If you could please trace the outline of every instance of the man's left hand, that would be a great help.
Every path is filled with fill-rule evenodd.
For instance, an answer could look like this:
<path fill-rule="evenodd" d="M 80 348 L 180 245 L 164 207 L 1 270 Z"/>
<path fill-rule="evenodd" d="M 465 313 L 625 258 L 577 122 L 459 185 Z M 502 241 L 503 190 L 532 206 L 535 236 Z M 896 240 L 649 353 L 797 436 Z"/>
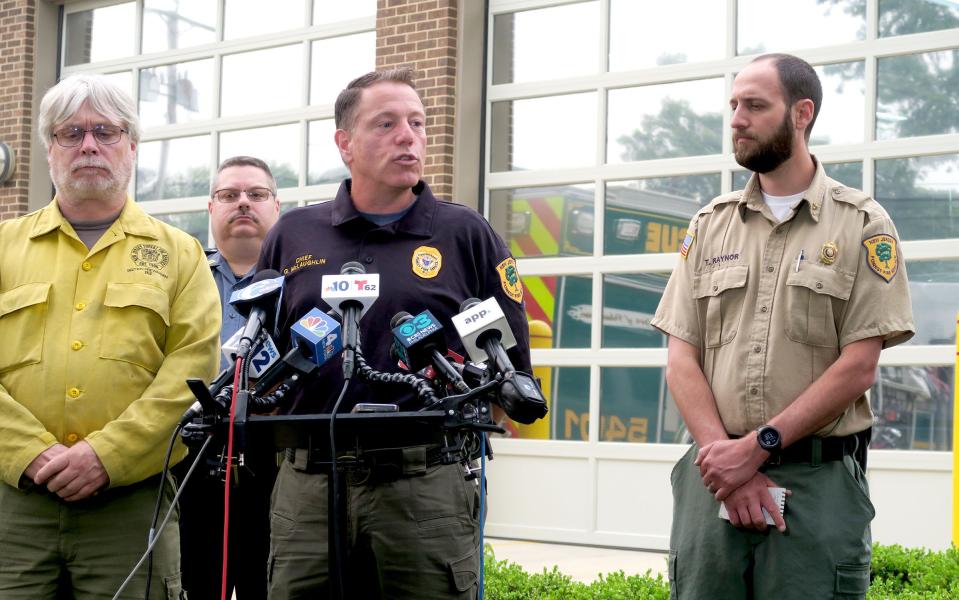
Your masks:
<path fill-rule="evenodd" d="M 739 439 L 715 441 L 704 446 L 699 450 L 694 464 L 699 466 L 703 483 L 716 499 L 722 501 L 731 493 L 753 477 L 768 456 L 767 452 L 761 449 L 753 437 L 747 436 Z"/>
<path fill-rule="evenodd" d="M 109 483 L 109 478 L 98 456 L 88 443 L 81 441 L 52 459 L 39 470 L 34 481 L 39 485 L 43 485 L 66 501 L 78 501 L 89 497 Z"/>

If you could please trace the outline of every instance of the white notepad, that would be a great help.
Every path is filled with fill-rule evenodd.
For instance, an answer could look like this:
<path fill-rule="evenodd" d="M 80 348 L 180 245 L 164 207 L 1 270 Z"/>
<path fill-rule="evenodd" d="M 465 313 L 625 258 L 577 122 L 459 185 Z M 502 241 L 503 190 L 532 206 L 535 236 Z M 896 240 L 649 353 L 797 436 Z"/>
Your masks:
<path fill-rule="evenodd" d="M 769 492 L 779 510 L 781 515 L 784 514 L 786 496 L 786 492 L 785 488 L 779 487 L 767 487 Z M 724 502 L 720 506 L 718 517 L 729 520 L 727 508 Z M 769 525 L 775 525 L 775 522 L 772 517 L 765 508 L 762 508 L 766 523 Z"/>

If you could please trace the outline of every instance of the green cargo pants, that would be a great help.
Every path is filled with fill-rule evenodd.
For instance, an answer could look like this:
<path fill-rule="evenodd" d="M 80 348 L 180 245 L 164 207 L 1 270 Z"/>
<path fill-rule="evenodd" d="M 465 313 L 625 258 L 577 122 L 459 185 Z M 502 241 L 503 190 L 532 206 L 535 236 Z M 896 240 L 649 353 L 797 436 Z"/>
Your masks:
<path fill-rule="evenodd" d="M 71 598 L 75 600 L 110 600 L 146 548 L 149 528 L 158 489 L 159 477 L 153 477 L 134 485 L 105 490 L 90 498 L 75 502 L 65 502 L 44 489 L 25 491 L 0 483 L 0 597 L 4 600 L 53 600 L 57 598 Z M 176 519 L 171 519 L 154 550 L 152 598 L 165 600 L 181 600 L 179 553 L 179 537 Z M 142 567 L 121 598 L 143 599 L 146 570 Z M 161 515 L 165 514 L 174 494 L 171 478 L 165 492 Z"/>
<path fill-rule="evenodd" d="M 775 483 L 793 491 L 786 501 L 784 515 L 787 531 L 782 535 L 772 526 L 762 533 L 733 527 L 729 522 L 718 517 L 719 504 L 702 484 L 699 468 L 692 464 L 699 447 L 694 444 L 673 469 L 671 476 L 674 506 L 668 567 L 672 598 L 681 600 L 706 599 L 712 600 L 758 598 L 789 600 L 865 598 L 870 581 L 871 540 L 870 523 L 876 512 L 869 499 L 866 479 L 858 463 L 851 457 L 819 464 L 797 463 L 769 467 L 765 472 Z"/>
<path fill-rule="evenodd" d="M 471 599 L 476 597 L 479 563 L 479 489 L 476 481 L 465 481 L 461 465 L 426 467 L 421 474 L 407 474 L 391 480 L 380 480 L 368 471 L 352 472 L 339 480 L 346 486 L 345 563 L 347 597 L 369 599 Z M 309 473 L 284 460 L 274 487 L 271 516 L 271 552 L 269 570 L 269 600 L 305 599 L 316 600 L 330 597 L 328 541 L 328 475 Z"/>

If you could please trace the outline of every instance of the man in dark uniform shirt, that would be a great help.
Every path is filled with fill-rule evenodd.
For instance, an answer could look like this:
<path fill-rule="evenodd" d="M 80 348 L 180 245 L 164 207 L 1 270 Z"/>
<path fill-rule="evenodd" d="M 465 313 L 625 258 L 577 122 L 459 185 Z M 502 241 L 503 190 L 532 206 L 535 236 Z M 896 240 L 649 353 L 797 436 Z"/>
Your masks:
<path fill-rule="evenodd" d="M 339 273 L 344 262 L 357 261 L 380 277 L 380 296 L 360 322 L 361 347 L 372 368 L 390 372 L 399 370 L 390 356 L 390 319 L 400 310 L 416 314 L 428 308 L 448 332 L 454 330 L 450 320 L 465 298 L 497 298 L 518 341 L 510 356 L 517 370 L 531 370 L 522 289 L 510 251 L 483 218 L 470 208 L 437 200 L 421 179 L 426 141 L 426 116 L 409 68 L 369 73 L 352 82 L 337 98 L 335 140 L 352 177 L 343 182 L 334 201 L 295 210 L 284 216 L 266 239 L 258 267 L 276 269 L 286 276 L 279 328 L 284 332 L 312 307 L 329 308 L 320 298 L 322 275 Z M 347 488 L 346 557 L 349 573 L 346 584 L 356 598 L 474 598 L 479 568 L 479 489 L 476 481 L 465 481 L 462 465 L 439 466 L 423 460 L 437 444 L 425 439 L 423 444 L 405 448 L 396 478 L 361 472 L 341 479 Z M 289 452 L 276 481 L 271 518 L 270 599 L 328 597 L 329 593 L 327 473 L 311 463 L 305 449 Z M 339 360 L 327 363 L 287 409 L 299 413 L 330 412 L 344 382 Z M 402 411 L 421 408 L 408 387 L 351 381 L 339 412 L 347 412 L 358 402 L 398 403 Z M 446 337 L 453 349 L 464 353 L 454 334 Z"/>

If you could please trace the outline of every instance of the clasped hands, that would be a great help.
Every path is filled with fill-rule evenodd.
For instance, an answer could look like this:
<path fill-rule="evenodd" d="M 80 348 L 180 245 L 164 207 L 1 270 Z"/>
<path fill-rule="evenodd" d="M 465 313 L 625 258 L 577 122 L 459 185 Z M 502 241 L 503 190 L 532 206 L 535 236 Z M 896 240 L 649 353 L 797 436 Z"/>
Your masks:
<path fill-rule="evenodd" d="M 753 436 L 747 436 L 742 438 L 720 440 L 706 444 L 700 449 L 694 462 L 699 467 L 703 484 L 714 496 L 716 500 L 725 502 L 732 526 L 763 531 L 767 526 L 762 507 L 772 516 L 779 531 L 784 533 L 786 526 L 778 508 L 767 490 L 768 487 L 777 487 L 776 483 L 758 470 L 770 454 L 759 447 Z"/>
<path fill-rule="evenodd" d="M 38 455 L 24 471 L 24 475 L 37 485 L 45 485 L 49 491 L 56 494 L 65 501 L 71 502 L 88 498 L 107 485 L 110 480 L 97 454 L 88 443 L 82 441 L 70 447 L 57 443 Z"/>

